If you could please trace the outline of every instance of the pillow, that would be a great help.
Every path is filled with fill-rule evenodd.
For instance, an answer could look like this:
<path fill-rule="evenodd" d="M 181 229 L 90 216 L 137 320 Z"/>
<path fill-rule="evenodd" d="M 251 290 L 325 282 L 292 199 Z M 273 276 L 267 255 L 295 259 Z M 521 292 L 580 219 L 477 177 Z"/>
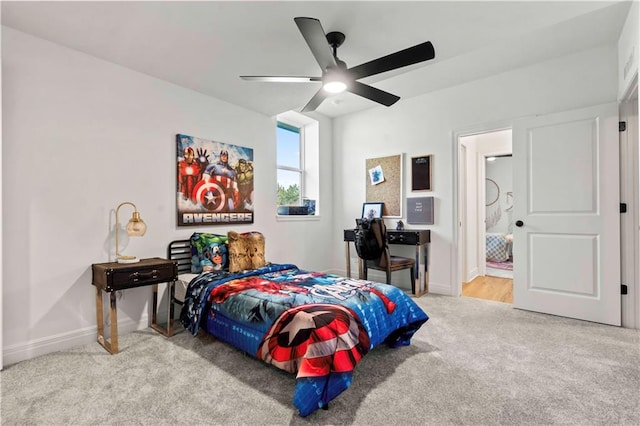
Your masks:
<path fill-rule="evenodd" d="M 508 260 L 509 258 L 507 247 L 507 241 L 503 234 L 495 233 L 486 233 L 486 259 L 490 261 L 499 262 L 503 262 Z"/>
<path fill-rule="evenodd" d="M 229 272 L 236 272 L 244 270 L 255 269 L 265 266 L 266 263 L 264 254 L 265 250 L 265 239 L 262 233 L 258 232 L 254 232 L 238 233 L 230 230 L 228 233 L 229 259 Z"/>
<path fill-rule="evenodd" d="M 204 272 L 227 269 L 229 264 L 228 261 L 228 256 L 227 235 L 221 235 L 195 232 L 190 239 L 192 264 L 191 269 L 192 273 L 197 274 Z"/>

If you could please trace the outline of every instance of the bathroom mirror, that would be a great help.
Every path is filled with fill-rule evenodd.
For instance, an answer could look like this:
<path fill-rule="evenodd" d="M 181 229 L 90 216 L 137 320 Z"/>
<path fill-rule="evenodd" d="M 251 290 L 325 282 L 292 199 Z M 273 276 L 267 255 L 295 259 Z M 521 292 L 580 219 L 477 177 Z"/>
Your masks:
<path fill-rule="evenodd" d="M 500 194 L 500 189 L 497 183 L 493 180 L 489 178 L 486 178 L 486 195 L 485 193 L 486 206 L 490 206 L 494 204 L 499 200 Z"/>

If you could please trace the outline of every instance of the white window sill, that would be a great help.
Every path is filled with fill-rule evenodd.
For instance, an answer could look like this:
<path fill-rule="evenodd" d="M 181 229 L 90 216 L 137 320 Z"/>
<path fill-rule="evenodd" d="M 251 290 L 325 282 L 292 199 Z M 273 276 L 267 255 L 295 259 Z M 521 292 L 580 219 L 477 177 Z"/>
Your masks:
<path fill-rule="evenodd" d="M 317 215 L 276 215 L 276 221 L 284 221 L 282 222 L 291 221 L 319 221 L 321 216 Z"/>

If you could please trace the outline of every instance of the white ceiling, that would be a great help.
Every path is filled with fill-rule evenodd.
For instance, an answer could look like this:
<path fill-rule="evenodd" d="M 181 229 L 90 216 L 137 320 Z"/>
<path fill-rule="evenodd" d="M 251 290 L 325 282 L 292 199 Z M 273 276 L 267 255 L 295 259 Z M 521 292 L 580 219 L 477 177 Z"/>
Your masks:
<path fill-rule="evenodd" d="M 326 32 L 340 31 L 346 34 L 346 40 L 337 55 L 351 67 L 428 40 L 434 44 L 436 59 L 360 80 L 405 99 L 414 96 L 593 47 L 616 43 L 630 7 L 630 2 L 562 1 L 466 1 L 369 1 L 269 2 L 262 1 L 130 2 L 18 2 L 2 1 L 2 24 L 146 74 L 271 116 L 303 107 L 319 88 L 319 83 L 265 83 L 240 80 L 239 75 L 295 75 L 320 76 L 321 72 L 293 20 L 297 16 L 319 18 Z M 345 92 L 325 100 L 317 111 L 332 118 L 379 105 L 373 102 Z"/>

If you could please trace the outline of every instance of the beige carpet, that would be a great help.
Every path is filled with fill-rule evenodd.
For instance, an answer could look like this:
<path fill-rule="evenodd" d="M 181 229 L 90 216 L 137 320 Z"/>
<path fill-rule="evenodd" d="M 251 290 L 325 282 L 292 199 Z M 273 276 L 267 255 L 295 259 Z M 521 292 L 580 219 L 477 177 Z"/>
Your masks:
<path fill-rule="evenodd" d="M 112 357 L 96 343 L 8 366 L 0 375 L 2 391 L 1 425 L 172 425 L 179 424 L 262 425 L 266 424 L 451 425 L 640 425 L 640 333 L 636 331 L 512 309 L 511 305 L 477 299 L 427 295 L 416 300 L 432 318 L 418 331 L 411 346 L 396 349 L 378 348 L 370 352 L 356 369 L 352 386 L 332 403 L 328 411 L 319 410 L 307 418 L 299 418 L 291 403 L 295 377 L 270 367 L 206 335 L 195 338 L 184 331 L 168 340 L 149 329 L 120 336 L 121 353 Z"/>

